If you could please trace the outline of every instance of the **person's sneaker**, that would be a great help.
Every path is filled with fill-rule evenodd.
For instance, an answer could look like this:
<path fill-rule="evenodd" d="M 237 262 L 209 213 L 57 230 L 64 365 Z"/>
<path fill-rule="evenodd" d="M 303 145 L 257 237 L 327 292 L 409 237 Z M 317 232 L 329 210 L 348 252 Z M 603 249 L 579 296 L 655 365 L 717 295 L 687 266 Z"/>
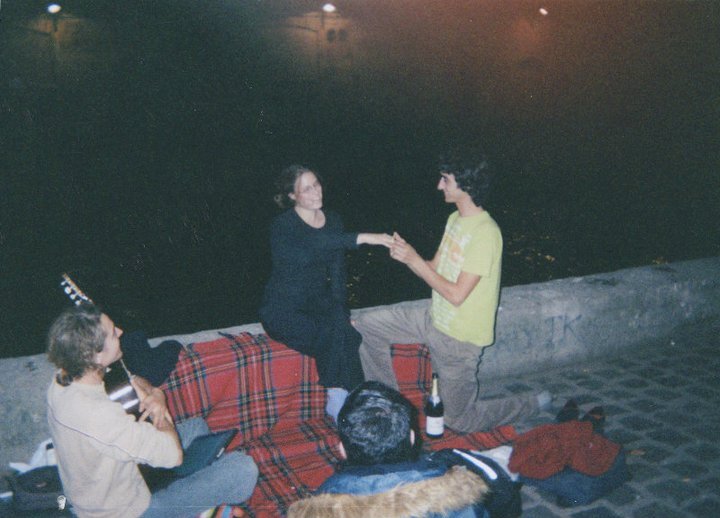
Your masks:
<path fill-rule="evenodd" d="M 601 406 L 596 406 L 586 413 L 580 420 L 583 421 L 587 421 L 591 423 L 594 432 L 602 435 L 604 432 L 605 417 L 604 408 Z"/>
<path fill-rule="evenodd" d="M 338 415 L 348 395 L 348 391 L 342 388 L 337 387 L 327 388 L 327 394 L 326 413 L 333 418 L 334 421 L 337 422 Z"/>
<path fill-rule="evenodd" d="M 552 407 L 553 399 L 553 395 L 549 391 L 545 390 L 536 395 L 537 400 L 540 411 L 549 411 Z"/>

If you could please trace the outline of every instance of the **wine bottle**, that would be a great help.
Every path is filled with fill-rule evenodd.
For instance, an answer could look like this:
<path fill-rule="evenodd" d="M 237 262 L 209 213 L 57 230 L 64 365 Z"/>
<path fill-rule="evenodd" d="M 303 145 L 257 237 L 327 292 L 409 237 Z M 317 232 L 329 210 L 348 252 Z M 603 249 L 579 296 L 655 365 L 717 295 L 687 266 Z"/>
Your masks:
<path fill-rule="evenodd" d="M 427 400 L 424 407 L 426 418 L 426 435 L 431 438 L 441 438 L 444 432 L 444 406 L 438 391 L 438 377 L 437 373 L 432 373 L 432 389 L 430 397 Z"/>

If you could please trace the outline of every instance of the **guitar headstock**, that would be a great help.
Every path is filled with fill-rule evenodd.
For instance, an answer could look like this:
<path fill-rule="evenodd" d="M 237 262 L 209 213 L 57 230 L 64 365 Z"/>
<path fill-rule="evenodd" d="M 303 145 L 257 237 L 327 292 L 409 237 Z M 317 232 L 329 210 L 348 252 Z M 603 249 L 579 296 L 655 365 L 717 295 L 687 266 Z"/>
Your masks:
<path fill-rule="evenodd" d="M 93 304 L 93 302 L 74 282 L 66 273 L 63 273 L 60 285 L 64 292 L 71 300 L 75 305 L 79 305 L 83 303 L 88 303 Z"/>

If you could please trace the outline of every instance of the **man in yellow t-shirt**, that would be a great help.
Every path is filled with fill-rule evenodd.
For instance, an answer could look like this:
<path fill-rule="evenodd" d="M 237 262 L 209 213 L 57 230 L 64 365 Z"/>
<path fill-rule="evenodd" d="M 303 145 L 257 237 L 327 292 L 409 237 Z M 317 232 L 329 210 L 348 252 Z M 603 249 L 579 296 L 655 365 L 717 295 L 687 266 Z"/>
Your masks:
<path fill-rule="evenodd" d="M 502 252 L 502 238 L 499 228 L 486 210 L 463 218 L 455 211 L 448 219 L 444 235 L 438 250 L 436 273 L 446 279 L 456 283 L 463 272 L 478 277 L 478 282 L 460 305 L 455 305 L 437 291 L 433 289 L 431 312 L 434 325 L 438 330 L 457 339 L 482 347 L 492 344 L 494 339 L 495 316 L 499 296 Z"/>
<path fill-rule="evenodd" d="M 484 155 L 464 160 L 452 157 L 441 164 L 438 190 L 442 191 L 446 203 L 454 204 L 457 210 L 449 216 L 439 248 L 432 260 L 426 261 L 396 232 L 390 254 L 393 259 L 405 264 L 432 289 L 432 302 L 405 303 L 382 307 L 360 314 L 354 324 L 363 337 L 360 354 L 366 379 L 380 381 L 397 389 L 390 351 L 391 344 L 423 342 L 429 347 L 434 372 L 438 373 L 440 380 L 440 395 L 445 405 L 445 424 L 456 431 L 471 432 L 490 429 L 536 413 L 538 409 L 549 407 L 553 397 L 548 393 L 518 395 L 495 399 L 480 399 L 478 374 L 484 348 L 494 342 L 495 318 L 499 299 L 502 252 L 502 237 L 499 227 L 482 205 L 489 191 L 492 174 Z"/>

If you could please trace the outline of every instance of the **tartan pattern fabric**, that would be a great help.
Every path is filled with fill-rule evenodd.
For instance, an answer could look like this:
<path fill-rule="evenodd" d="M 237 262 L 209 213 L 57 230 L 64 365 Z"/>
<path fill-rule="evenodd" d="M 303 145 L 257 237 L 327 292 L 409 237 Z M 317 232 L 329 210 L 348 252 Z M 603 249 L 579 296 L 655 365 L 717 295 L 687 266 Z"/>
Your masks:
<path fill-rule="evenodd" d="M 259 518 L 283 516 L 291 504 L 296 500 L 307 497 L 329 477 L 334 473 L 334 466 L 341 460 L 338 450 L 339 439 L 331 419 L 326 419 L 316 419 L 274 431 L 263 438 L 248 445 L 247 453 L 253 457 L 259 469 L 258 485 L 250 500 L 241 506 L 249 515 Z"/>
<path fill-rule="evenodd" d="M 171 413 L 178 422 L 197 416 L 203 416 L 213 431 L 237 428 L 239 432 L 227 450 L 242 449 L 254 459 L 259 469 L 258 485 L 250 499 L 233 510 L 237 515 L 242 510 L 248 517 L 265 518 L 283 516 L 292 502 L 310 495 L 334 470 L 335 465 L 340 461 L 338 450 L 339 441 L 333 421 L 325 415 L 326 391 L 319 383 L 314 360 L 291 349 L 265 335 L 242 333 L 208 342 L 191 344 L 181 353 L 176 368 L 163 386 Z M 423 344 L 393 345 L 393 364 L 401 391 L 420 409 L 430 385 L 431 371 L 429 352 Z M 482 450 L 495 447 L 510 441 L 516 436 L 513 426 L 504 426 L 491 432 L 460 435 L 446 429 L 444 438 L 424 442 L 425 448 L 433 450 L 454 447 Z M 217 511 L 227 512 L 226 505 Z"/>
<path fill-rule="evenodd" d="M 432 370 L 428 347 L 423 344 L 393 344 L 392 349 L 392 355 L 393 367 L 400 392 L 406 396 L 415 406 L 420 411 L 423 407 L 425 398 L 430 391 Z M 421 420 L 425 420 L 421 412 Z M 422 428 L 425 422 L 420 422 Z"/>
<path fill-rule="evenodd" d="M 235 428 L 240 431 L 228 448 L 232 449 L 263 436 L 278 425 L 292 426 L 313 418 L 324 418 L 325 390 L 317 383 L 318 377 L 313 359 L 298 353 L 264 335 L 241 334 L 234 336 L 228 336 L 209 342 L 190 344 L 180 355 L 176 367 L 164 385 L 170 412 L 179 422 L 197 416 L 203 417 L 213 432 Z"/>

